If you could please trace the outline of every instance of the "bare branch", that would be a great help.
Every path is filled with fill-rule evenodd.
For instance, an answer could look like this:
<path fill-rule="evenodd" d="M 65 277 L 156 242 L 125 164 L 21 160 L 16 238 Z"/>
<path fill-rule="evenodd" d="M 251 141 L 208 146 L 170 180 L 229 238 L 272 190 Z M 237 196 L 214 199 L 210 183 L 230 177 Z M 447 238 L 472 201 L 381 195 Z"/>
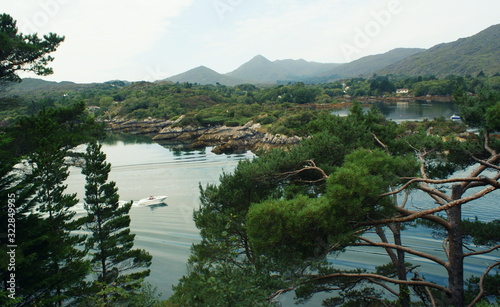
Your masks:
<path fill-rule="evenodd" d="M 418 189 L 427 193 L 431 198 L 435 200 L 435 202 L 441 205 L 445 205 L 448 202 L 452 201 L 452 198 L 447 195 L 443 192 L 442 192 L 437 189 L 429 187 L 427 184 L 422 184 L 418 186 Z"/>
<path fill-rule="evenodd" d="M 451 229 L 451 225 L 447 220 L 435 215 L 424 215 L 426 216 L 421 216 L 422 219 L 424 219 L 437 223 L 441 225 L 446 229 L 449 230 Z M 397 208 L 398 212 L 406 216 L 407 216 L 418 213 L 420 211 L 415 211 L 407 209 L 401 208 Z"/>
<path fill-rule="evenodd" d="M 499 163 L 500 159 L 500 154 L 494 154 L 484 163 L 480 163 L 480 165 L 473 170 L 470 174 L 469 177 L 476 177 L 478 176 L 490 166 L 486 165 L 489 164 L 493 165 Z M 463 184 L 462 182 L 462 187 L 463 191 L 465 191 L 469 188 L 470 188 L 471 183 L 464 182 Z"/>
<path fill-rule="evenodd" d="M 405 193 L 404 198 L 400 206 L 401 209 L 404 209 L 406 205 L 409 198 L 410 190 L 406 190 Z"/>
<path fill-rule="evenodd" d="M 312 170 L 319 172 L 321 176 L 321 178 L 316 180 L 299 180 L 299 182 L 308 183 L 315 183 L 320 182 L 325 180 L 329 177 L 325 172 L 324 170 L 316 166 L 315 162 L 312 160 L 306 160 L 307 164 L 309 165 L 305 165 L 303 168 L 296 170 L 287 172 L 276 174 L 276 176 L 280 176 L 285 178 L 286 179 L 299 174 L 300 173 L 305 171 Z"/>
<path fill-rule="evenodd" d="M 367 279 L 377 279 L 396 284 L 400 284 L 416 286 L 432 287 L 451 295 L 451 291 L 446 287 L 429 282 L 422 281 L 406 280 L 393 279 L 385 276 L 375 274 L 363 273 L 336 273 L 328 275 L 321 276 L 313 275 L 314 280 L 318 280 L 329 279 L 340 277 L 356 278 Z"/>
<path fill-rule="evenodd" d="M 358 223 L 355 227 L 372 225 L 373 226 L 382 224 L 397 223 L 406 222 L 414 220 L 418 218 L 422 218 L 428 215 L 447 210 L 455 206 L 461 205 L 482 197 L 496 190 L 496 187 L 490 186 L 482 190 L 469 196 L 458 199 L 441 206 L 434 208 L 426 210 L 416 212 L 413 214 L 405 216 L 386 219 L 382 220 Z"/>
<path fill-rule="evenodd" d="M 432 293 L 429 288 L 430 287 L 425 287 L 426 292 L 431 302 L 431 305 L 434 307 L 436 307 L 436 305 L 434 297 L 432 294 Z M 414 280 L 424 281 L 424 279 L 420 277 L 421 276 L 417 273 L 415 273 L 416 278 L 415 276 Z"/>
<path fill-rule="evenodd" d="M 472 307 L 473 306 L 481 299 L 484 294 L 484 280 L 485 278 L 493 268 L 500 265 L 500 261 L 495 263 L 494 263 L 488 267 L 482 275 L 481 275 L 479 283 L 480 292 L 468 306 L 468 307 Z"/>
<path fill-rule="evenodd" d="M 486 161 L 479 159 L 475 157 L 471 154 L 471 158 L 482 165 L 489 167 L 487 168 L 492 168 L 500 171 L 500 167 L 496 165 L 490 163 Z"/>
<path fill-rule="evenodd" d="M 442 245 L 444 251 L 449 261 L 449 255 L 450 257 L 449 250 L 449 239 L 448 237 L 444 239 Z"/>
<path fill-rule="evenodd" d="M 374 134 L 372 134 L 375 139 L 379 145 L 381 145 L 384 149 L 387 154 L 390 155 L 390 152 L 387 146 L 373 133 Z"/>
<path fill-rule="evenodd" d="M 474 256 L 476 255 L 487 254 L 497 249 L 500 249 L 500 245 L 496 245 L 486 250 L 474 252 L 468 253 L 466 253 L 462 256 L 465 257 Z"/>
<path fill-rule="evenodd" d="M 275 300 L 281 295 L 290 291 L 293 291 L 296 287 L 295 285 L 285 289 L 281 289 L 272 294 L 265 299 L 269 301 Z"/>
<path fill-rule="evenodd" d="M 493 156 L 497 155 L 496 151 L 492 148 L 490 146 L 490 136 L 488 131 L 486 131 L 485 134 L 485 144 L 484 146 L 487 151 Z"/>
<path fill-rule="evenodd" d="M 448 267 L 448 263 L 435 256 L 422 252 L 400 245 L 378 242 L 374 242 L 365 238 L 361 237 L 359 239 L 366 242 L 367 243 L 356 243 L 351 245 L 354 246 L 367 246 L 382 247 L 386 249 L 391 249 L 400 250 L 405 252 L 411 254 L 425 258 L 435 262 L 441 265 L 446 268 Z"/>
<path fill-rule="evenodd" d="M 369 278 L 368 281 L 371 283 L 379 285 L 381 287 L 382 287 L 392 294 L 397 297 L 399 296 L 399 293 L 398 293 L 385 284 L 381 282 L 379 282 L 373 279 Z"/>
<path fill-rule="evenodd" d="M 389 243 L 384 231 L 380 225 L 376 227 L 376 233 L 379 237 L 383 243 Z M 386 251 L 390 258 L 393 263 L 397 263 L 398 258 L 397 257 L 397 256 L 392 249 L 388 248 L 385 248 Z M 360 239 L 365 240 L 364 238 L 360 237 Z"/>

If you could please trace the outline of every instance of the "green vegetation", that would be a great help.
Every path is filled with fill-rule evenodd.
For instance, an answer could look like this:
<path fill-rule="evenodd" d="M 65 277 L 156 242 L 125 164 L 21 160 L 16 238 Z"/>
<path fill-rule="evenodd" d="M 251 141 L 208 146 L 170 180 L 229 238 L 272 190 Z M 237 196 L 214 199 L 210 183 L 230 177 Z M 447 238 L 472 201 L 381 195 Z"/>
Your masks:
<path fill-rule="evenodd" d="M 394 64 L 381 69 L 378 73 L 383 74 L 388 74 L 414 76 L 427 76 L 432 75 L 443 77 L 453 74 L 462 76 L 467 75 L 480 76 L 484 74 L 489 76 L 500 73 L 500 63 L 497 58 L 500 58 L 500 51 L 498 41 L 498 34 L 500 30 L 500 25 L 496 24 L 470 37 L 460 39 L 454 42 L 439 44 L 429 49 L 422 52 L 406 58 Z"/>
<path fill-rule="evenodd" d="M 12 118 L 10 124 L 0 130 L 0 216 L 2 220 L 0 232 L 6 235 L 1 237 L 0 272 L 0 306 L 61 306 L 65 305 L 100 306 L 118 305 L 125 302 L 131 306 L 153 305 L 156 300 L 153 288 L 141 281 L 150 271 L 137 271 L 142 267 L 149 267 L 152 257 L 144 251 L 133 249 L 134 234 L 130 234 L 128 213 L 131 203 L 117 210 L 118 195 L 113 183 L 106 183 L 109 167 L 94 140 L 104 135 L 104 127 L 89 115 L 83 102 L 60 103 L 57 109 L 53 100 L 46 100 L 41 105 L 34 103 L 24 110 L 16 105 L 17 98 L 2 100 L 2 106 L 13 111 L 17 118 Z M 24 70 L 46 75 L 52 72 L 46 66 L 52 59 L 47 53 L 53 52 L 62 39 L 52 34 L 41 40 L 35 35 L 18 35 L 15 23 L 9 15 L 3 14 L 0 18 L 1 63 L 0 72 L 0 82 L 19 81 L 15 71 Z M 66 158 L 70 155 L 69 149 L 86 142 L 91 142 L 86 157 L 87 192 L 85 201 L 89 212 L 87 216 L 77 218 L 73 207 L 79 202 L 75 194 L 67 194 L 65 182 L 69 174 Z M 90 276 L 95 268 L 102 273 L 97 276 Z M 84 225 L 91 233 L 90 237 L 83 233 Z M 129 274 L 122 274 L 127 270 L 135 270 Z"/>
<path fill-rule="evenodd" d="M 131 204 L 118 209 L 118 195 L 113 183 L 106 183 L 109 167 L 94 140 L 103 135 L 103 127 L 90 118 L 82 103 L 70 107 L 58 109 L 48 108 L 36 114 L 21 119 L 0 133 L 1 175 L 0 183 L 1 219 L 15 223 L 15 233 L 9 232 L 7 223 L 2 223 L 2 233 L 10 233 L 8 244 L 15 245 L 15 271 L 10 268 L 7 244 L 2 244 L 0 275 L 1 292 L 0 301 L 1 306 L 57 306 L 70 303 L 74 304 L 103 306 L 125 301 L 144 301 L 154 297 L 154 292 L 141 281 L 150 271 L 138 271 L 142 267 L 148 267 L 152 257 L 143 250 L 132 249 L 134 237 L 130 232 L 128 211 Z M 65 161 L 69 149 L 92 140 L 86 158 L 87 192 L 85 200 L 89 215 L 77 219 L 73 208 L 78 201 L 74 194 L 66 194 L 64 182 L 68 175 L 68 167 Z M 15 286 L 11 287 L 9 281 L 14 274 Z M 86 229 L 90 231 L 90 235 L 84 235 L 80 230 Z M 14 304 L 9 295 L 19 298 Z M 127 270 L 134 270 L 128 274 L 123 274 Z"/>
<path fill-rule="evenodd" d="M 91 287 L 91 291 L 94 295 L 83 299 L 87 302 L 94 300 L 98 300 L 107 306 L 113 302 L 127 301 L 130 297 L 124 297 L 120 291 L 105 291 L 112 287 L 119 289 L 125 289 L 132 292 L 139 288 L 144 278 L 150 274 L 149 270 L 137 271 L 138 268 L 150 267 L 152 256 L 144 250 L 132 249 L 135 235 L 130 233 L 129 227 L 130 223 L 129 211 L 132 205 L 132 201 L 119 207 L 119 196 L 114 182 L 107 183 L 107 179 L 112 166 L 105 161 L 106 155 L 101 152 L 101 145 L 93 142 L 88 144 L 87 151 L 84 156 L 85 162 L 82 172 L 86 177 L 87 182 L 86 187 L 85 208 L 88 214 L 84 219 L 87 229 L 91 234 L 86 242 L 86 248 L 90 251 L 92 270 L 97 275 L 97 279 Z M 134 273 L 126 274 L 122 273 L 135 269 Z"/>
<path fill-rule="evenodd" d="M 84 103 L 96 118 L 107 120 L 117 118 L 140 119 L 154 118 L 165 120 L 174 120 L 184 115 L 183 120 L 176 125 L 212 126 L 217 125 L 235 126 L 244 124 L 251 120 L 262 125 L 271 132 L 289 135 L 303 133 L 304 123 L 314 118 L 317 114 L 316 109 L 342 108 L 346 106 L 340 103 L 375 96 L 387 99 L 398 96 L 394 91 L 399 88 L 408 88 L 411 96 L 444 95 L 451 96 L 456 88 L 461 88 L 464 93 L 476 94 L 482 88 L 500 89 L 500 77 L 464 77 L 450 76 L 443 79 L 432 77 L 390 77 L 376 75 L 369 79 L 357 78 L 331 83 L 312 85 L 300 83 L 267 87 L 259 87 L 249 84 L 243 84 L 233 87 L 221 85 L 201 85 L 189 83 L 177 84 L 165 82 L 154 83 L 142 82 L 130 84 L 118 81 L 87 85 L 47 83 L 45 91 L 41 89 L 40 83 L 29 79 L 25 88 L 18 84 L 5 93 L 0 105 L 0 115 L 4 126 L 27 114 L 34 114 L 46 107 L 61 107 L 73 103 Z"/>
<path fill-rule="evenodd" d="M 462 250 L 462 243 L 481 238 L 482 233 L 496 234 L 486 238 L 493 250 L 500 248 L 500 239 L 494 230 L 498 223 L 461 223 L 461 205 L 498 189 L 498 177 L 487 175 L 486 169 L 496 169 L 500 158 L 496 150 L 500 149 L 500 143 L 487 137 L 481 141 L 460 142 L 449 137 L 450 130 L 439 128 L 442 119 L 433 122 L 437 126 L 432 135 L 428 133 L 429 122 L 413 125 L 395 125 L 373 110 L 364 115 L 356 103 L 348 117 L 340 117 L 323 114 L 307 124 L 308 138 L 299 145 L 286 151 L 277 150 L 260 156 L 254 160 L 240 162 L 234 173 L 221 175 L 220 184 L 201 188 L 202 207 L 193 216 L 203 238 L 201 243 L 194 245 L 189 263 L 190 273 L 180 280 L 170 301 L 173 305 L 212 306 L 232 306 L 245 293 L 246 304 L 275 304 L 283 292 L 294 291 L 298 302 L 307 301 L 317 293 L 328 292 L 331 297 L 324 300 L 326 306 L 384 303 L 390 305 L 406 306 L 424 304 L 461 306 L 474 300 L 485 299 L 478 295 L 480 287 L 489 295 L 498 296 L 491 287 L 477 278 L 467 281 L 468 287 L 464 291 L 463 266 L 468 256 L 491 251 L 479 246 L 469 251 Z M 388 263 L 373 270 L 342 270 L 329 260 L 351 246 L 361 246 L 386 251 Z M 420 220 L 444 237 L 449 258 L 440 259 L 416 247 L 405 246 L 406 229 L 413 227 Z M 448 268 L 450 283 L 442 286 L 425 281 L 426 272 L 407 262 L 412 253 Z M 416 189 L 429 195 L 429 203 L 439 203 L 427 211 L 407 208 L 405 195 Z M 472 167 L 468 177 L 453 179 L 449 177 L 455 170 Z M 210 293 L 195 291 L 203 285 L 216 285 Z M 464 193 L 472 187 L 479 187 L 471 198 Z M 487 125 L 481 127 L 486 137 L 490 132 Z M 494 261 L 488 271 L 499 264 Z M 497 285 L 496 279 L 487 277 Z M 390 284 L 397 286 L 389 291 Z M 444 189 L 445 183 L 453 185 Z M 223 276 L 236 276 L 229 279 Z"/>
<path fill-rule="evenodd" d="M 1 232 L 9 235 L 2 239 L 0 258 L 0 304 L 7 306 L 153 306 L 159 304 L 155 289 L 142 280 L 148 275 L 152 256 L 143 250 L 133 249 L 134 235 L 130 233 L 129 203 L 119 207 L 116 183 L 108 181 L 110 166 L 96 141 L 103 135 L 103 126 L 95 121 L 117 117 L 135 119 L 181 119 L 177 125 L 241 125 L 251 120 L 259 123 L 271 133 L 304 135 L 300 145 L 259 154 L 257 158 L 240 162 L 232 174 L 222 174 L 219 184 L 201 187 L 201 206 L 193 215 L 203 240 L 192 246 L 188 274 L 180 279 L 166 306 L 267 306 L 276 304 L 283 293 L 294 291 L 297 302 L 306 302 L 318 293 L 327 293 L 324 306 L 390 305 L 401 306 L 442 306 L 487 305 L 490 300 L 499 300 L 498 258 L 485 265 L 483 276 L 464 279 L 464 268 L 468 257 L 487 254 L 500 248 L 499 221 L 487 222 L 462 220 L 461 208 L 499 189 L 500 142 L 490 134 L 500 128 L 500 76 L 485 77 L 483 72 L 476 77 L 409 77 L 377 76 L 313 85 L 298 83 L 269 87 L 259 87 L 249 84 L 234 86 L 137 82 L 132 84 L 120 81 L 89 85 L 51 84 L 50 90 L 25 92 L 19 87 L 1 99 L 2 129 L 0 133 L 0 206 Z M 466 126 L 443 119 L 398 125 L 373 109 L 365 113 L 355 100 L 348 116 L 340 117 L 314 109 L 334 106 L 339 100 L 368 96 L 394 96 L 395 89 L 403 87 L 419 95 L 449 95 L 453 93 L 466 125 L 480 129 L 479 137 L 461 139 L 455 138 Z M 18 80 L 15 71 L 26 69 L 42 74 L 50 73 L 48 54 L 63 40 L 53 34 L 40 41 L 36 36 L 18 35 L 12 18 L 0 15 L 2 42 L 20 45 L 0 55 L 4 66 L 0 81 Z M 83 172 L 87 179 L 85 199 L 86 217 L 75 218 L 76 195 L 65 193 L 68 168 L 65 161 L 71 147 L 88 143 Z M 363 247 L 387 254 L 387 261 L 373 270 L 339 268 L 332 259 L 351 247 Z M 430 254 L 426 249 L 406 244 L 408 230 L 417 225 L 431 228 L 443 241 L 443 257 Z M 446 269 L 448 284 L 436 284 L 425 280 L 427 272 L 409 262 L 409 254 L 420 257 Z M 408 196 L 415 190 L 428 196 L 428 209 L 409 207 Z M 5 60 L 26 48 L 37 52 L 15 66 Z M 15 244 L 15 269 L 10 265 L 12 248 Z M 453 177 L 457 170 L 463 171 L 461 177 Z M 8 228 L 15 222 L 15 234 Z"/>
<path fill-rule="evenodd" d="M 52 69 L 46 66 L 54 59 L 48 54 L 55 51 L 59 45 L 64 39 L 64 37 L 60 37 L 53 33 L 45 34 L 42 40 L 36 34 L 26 35 L 19 33 L 15 20 L 9 15 L 4 13 L 0 15 L 0 58 L 1 62 L 0 67 L 0 85 L 6 82 L 20 82 L 21 80 L 17 74 L 20 71 L 26 71 L 33 72 L 38 75 L 48 75 L 52 73 Z"/>

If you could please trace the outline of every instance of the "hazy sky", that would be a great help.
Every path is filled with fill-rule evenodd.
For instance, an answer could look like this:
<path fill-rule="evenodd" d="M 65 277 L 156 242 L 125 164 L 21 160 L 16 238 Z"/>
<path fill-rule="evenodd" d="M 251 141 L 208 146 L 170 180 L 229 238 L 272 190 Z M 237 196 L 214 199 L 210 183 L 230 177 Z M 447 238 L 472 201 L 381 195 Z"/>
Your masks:
<path fill-rule="evenodd" d="M 117 79 L 133 81 L 143 80 L 152 81 L 165 78 L 201 65 L 206 66 L 220 73 L 230 72 L 259 53 L 270 60 L 285 59 L 304 59 L 308 61 L 331 63 L 345 63 L 367 55 L 383 53 L 398 47 L 428 48 L 439 43 L 448 42 L 473 35 L 489 26 L 500 23 L 500 0 L 246 0 L 19 0 L 0 0 L 2 11 L 9 14 L 17 20 L 20 31 L 25 34 L 34 33 L 44 34 L 54 32 L 67 38 L 53 55 L 56 59 L 51 65 L 56 73 L 43 79 L 59 81 L 100 82 Z"/>

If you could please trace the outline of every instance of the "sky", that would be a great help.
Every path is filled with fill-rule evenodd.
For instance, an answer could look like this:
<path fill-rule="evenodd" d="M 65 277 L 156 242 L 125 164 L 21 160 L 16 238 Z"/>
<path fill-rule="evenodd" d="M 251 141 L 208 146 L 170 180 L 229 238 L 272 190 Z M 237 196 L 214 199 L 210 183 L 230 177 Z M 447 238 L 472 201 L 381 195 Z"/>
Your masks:
<path fill-rule="evenodd" d="M 40 78 L 53 81 L 71 81 L 81 83 L 103 82 L 111 80 L 152 81 L 163 79 L 202 65 L 221 73 L 226 73 L 234 70 L 257 55 L 261 55 L 272 61 L 282 59 L 297 59 L 325 63 L 345 63 L 368 55 L 384 53 L 395 48 L 429 48 L 437 44 L 471 36 L 492 25 L 500 23 L 500 0 L 266 0 L 16 0 L 0 0 L 0 13 L 8 13 L 14 18 L 21 33 L 43 35 L 51 32 L 66 37 L 64 41 L 52 55 L 55 59 L 49 66 L 55 70 L 53 75 Z M 21 77 L 37 77 L 31 73 Z"/>

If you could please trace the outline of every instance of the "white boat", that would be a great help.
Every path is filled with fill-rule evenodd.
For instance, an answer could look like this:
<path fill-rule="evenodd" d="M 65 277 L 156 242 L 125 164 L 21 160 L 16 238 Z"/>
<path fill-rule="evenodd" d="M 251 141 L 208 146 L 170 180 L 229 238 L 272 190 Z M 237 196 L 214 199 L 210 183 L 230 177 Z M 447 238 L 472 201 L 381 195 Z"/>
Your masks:
<path fill-rule="evenodd" d="M 166 196 L 152 196 L 145 198 L 138 201 L 139 206 L 146 206 L 160 204 L 164 203 L 164 200 L 168 197 Z"/>
<path fill-rule="evenodd" d="M 450 119 L 453 120 L 460 120 L 461 119 L 459 115 L 455 115 L 455 114 L 451 116 Z"/>

